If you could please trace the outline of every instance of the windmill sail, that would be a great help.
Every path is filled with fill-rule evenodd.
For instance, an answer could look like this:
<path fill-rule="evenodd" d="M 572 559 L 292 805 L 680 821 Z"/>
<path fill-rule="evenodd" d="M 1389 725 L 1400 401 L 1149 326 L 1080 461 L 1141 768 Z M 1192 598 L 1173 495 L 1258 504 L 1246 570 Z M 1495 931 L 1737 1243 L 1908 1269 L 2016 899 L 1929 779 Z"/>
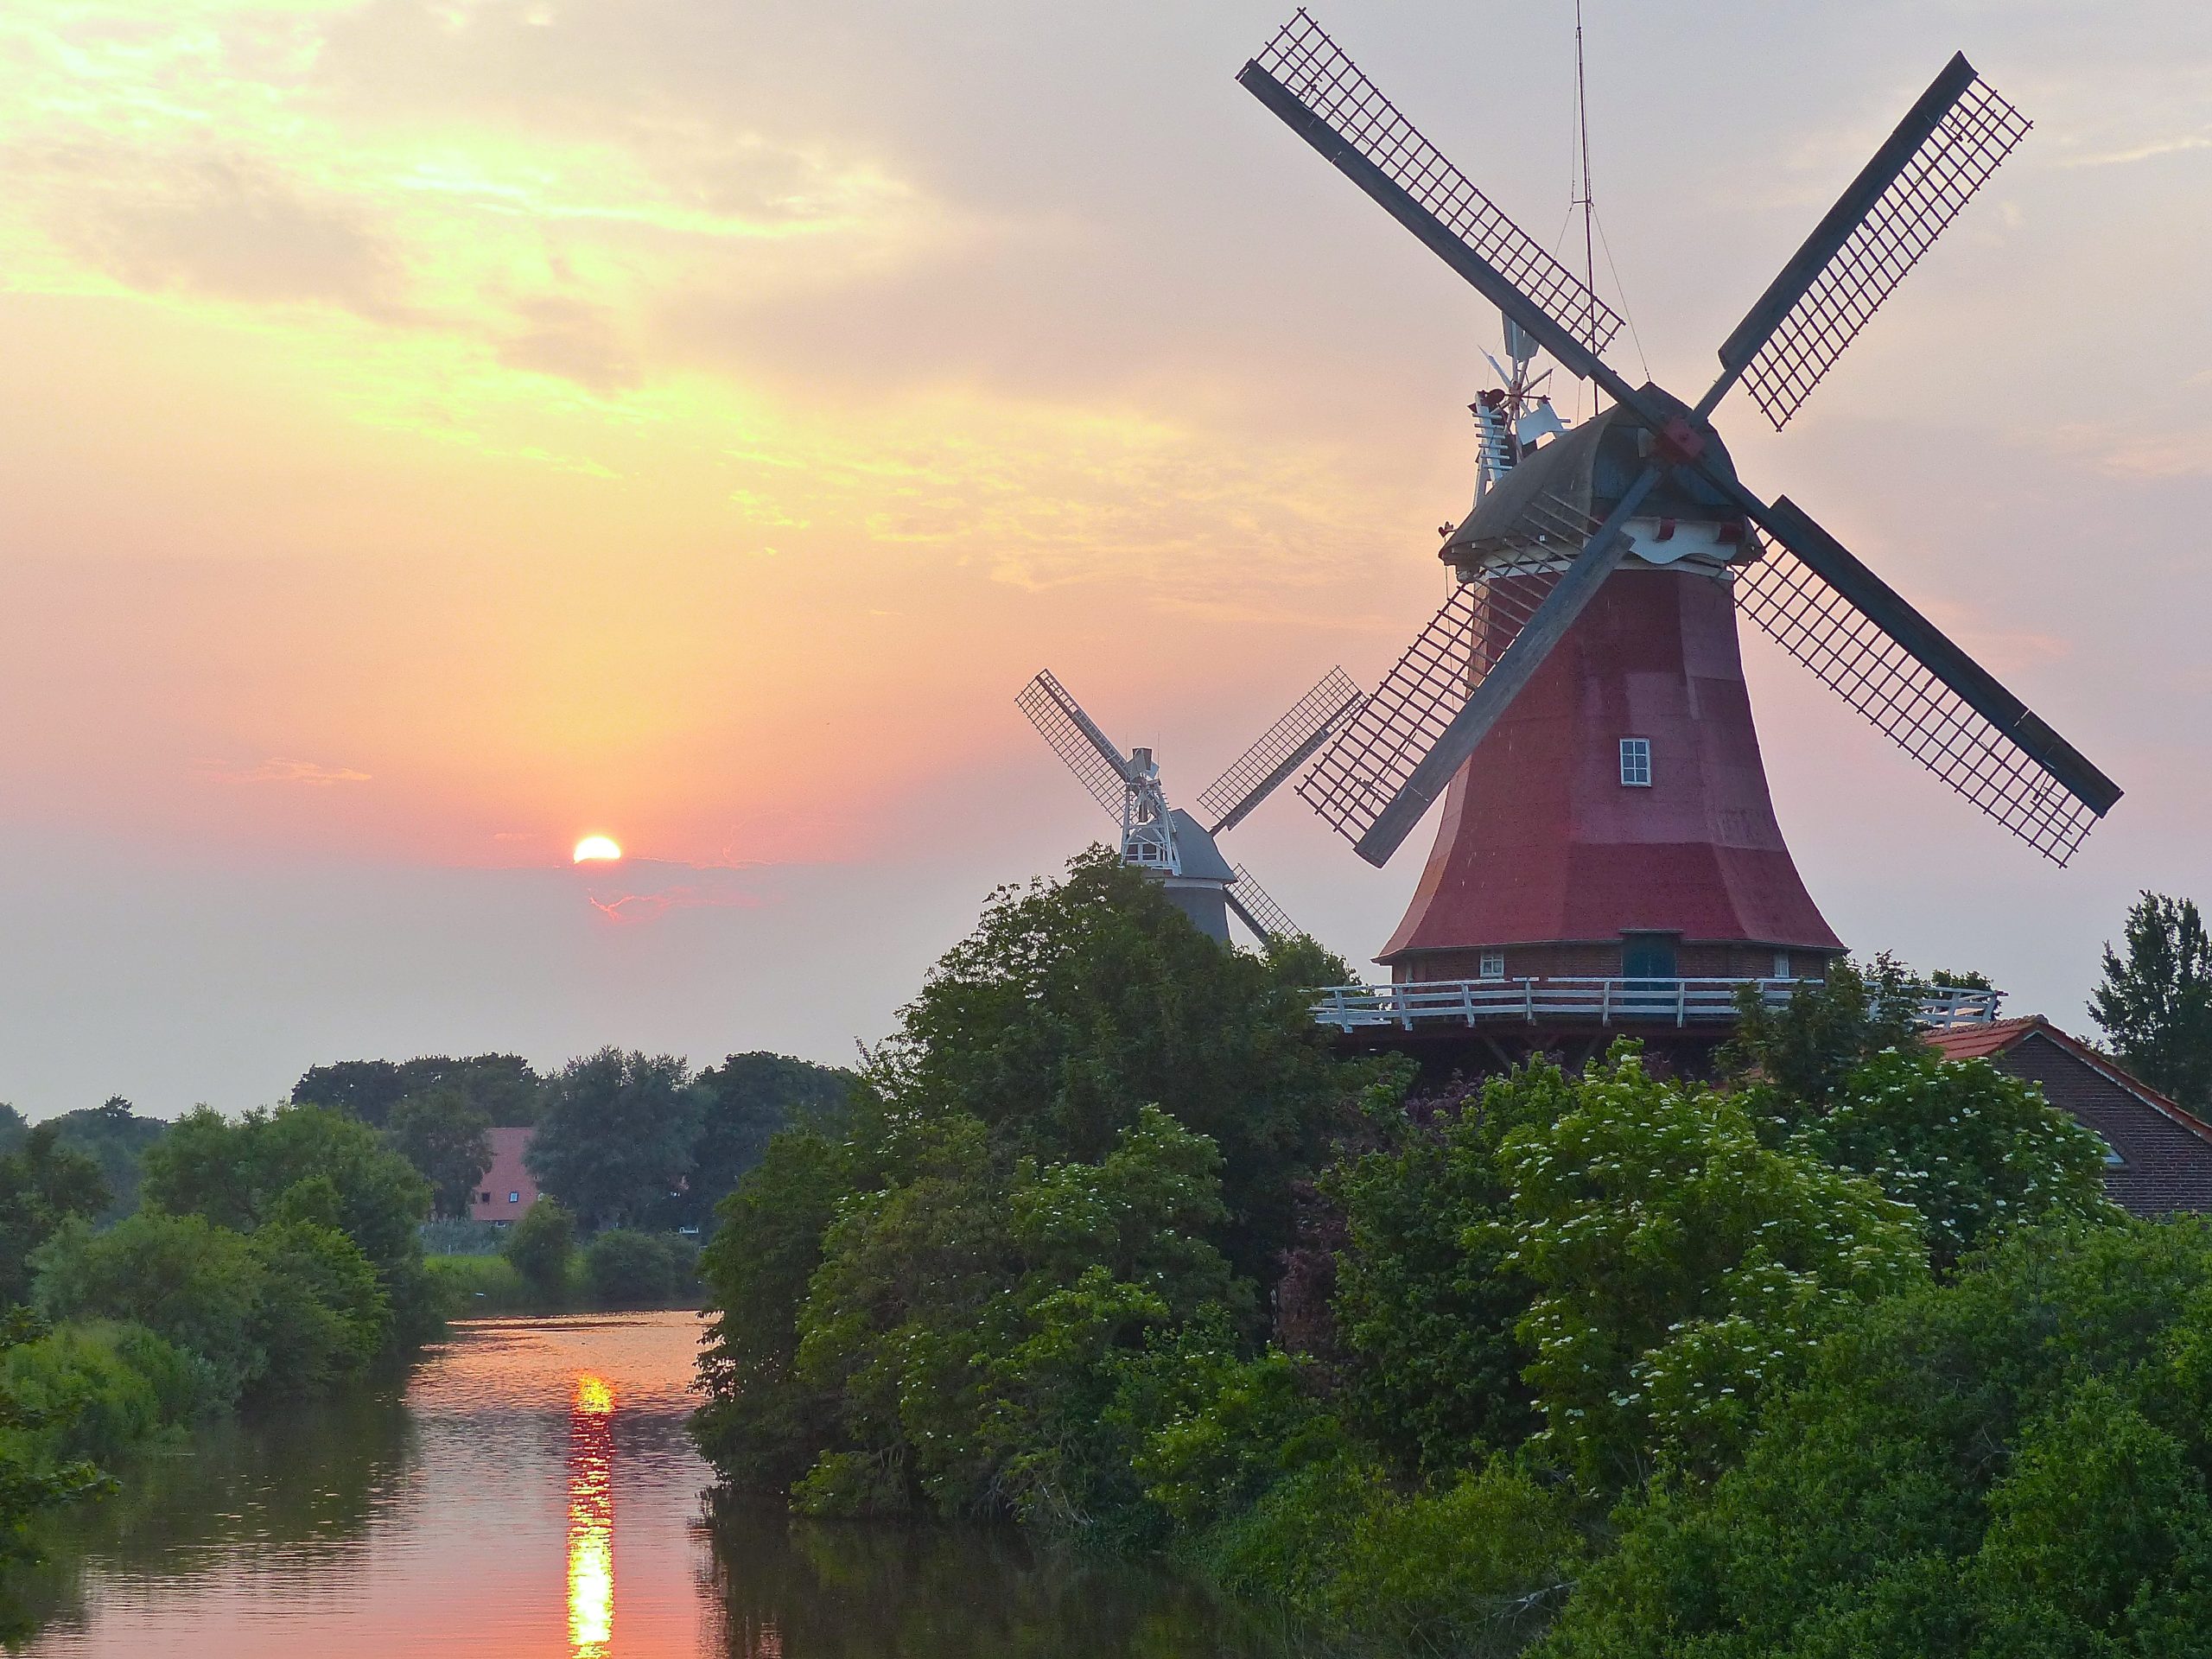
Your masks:
<path fill-rule="evenodd" d="M 1128 766 L 1111 742 L 1048 670 L 1041 671 L 1026 686 L 1015 701 L 1046 741 L 1103 808 L 1118 821 L 1122 817 L 1130 779 Z"/>
<path fill-rule="evenodd" d="M 1331 826 L 1356 844 L 1362 842 L 1405 787 L 1555 587 L 1571 559 L 1585 548 L 1599 526 L 1564 500 L 1548 496 L 1532 504 L 1525 514 L 1528 532 L 1487 560 L 1471 579 L 1461 582 L 1370 696 L 1352 715 L 1298 786 L 1298 792 Z"/>
<path fill-rule="evenodd" d="M 1354 846 L 1359 855 L 1379 868 L 1387 861 L 1476 749 L 1618 565 L 1629 549 L 1625 525 L 1660 478 L 1660 468 L 1648 466 L 1628 488 L 1607 519 L 1548 592 L 1441 732 Z"/>
<path fill-rule="evenodd" d="M 1258 884 L 1242 863 L 1235 867 L 1235 880 L 1224 891 L 1224 902 L 1253 932 L 1265 943 L 1296 937 L 1303 932 Z"/>
<path fill-rule="evenodd" d="M 1212 821 L 1211 833 L 1218 836 L 1238 823 L 1311 757 L 1363 697 L 1357 687 L 1340 667 L 1332 669 L 1199 796 L 1201 813 Z"/>
<path fill-rule="evenodd" d="M 1962 54 L 1947 66 L 1719 349 L 1725 375 L 1700 407 L 1709 410 L 1738 375 L 1779 431 L 1891 292 L 2030 130 L 2031 124 L 1980 79 Z"/>
<path fill-rule="evenodd" d="M 1955 644 L 1882 582 L 1785 497 L 1756 515 L 1784 549 L 1736 575 L 1738 607 L 1873 725 L 1999 823 L 2058 864 L 2064 865 L 2101 816 L 2120 798 L 2120 789 Z"/>
<path fill-rule="evenodd" d="M 1573 372 L 1587 377 L 1587 366 L 1619 332 L 1624 321 L 1569 269 L 1521 229 L 1433 145 L 1302 9 L 1238 75 L 1239 82 L 1491 300 L 1517 325 Z"/>

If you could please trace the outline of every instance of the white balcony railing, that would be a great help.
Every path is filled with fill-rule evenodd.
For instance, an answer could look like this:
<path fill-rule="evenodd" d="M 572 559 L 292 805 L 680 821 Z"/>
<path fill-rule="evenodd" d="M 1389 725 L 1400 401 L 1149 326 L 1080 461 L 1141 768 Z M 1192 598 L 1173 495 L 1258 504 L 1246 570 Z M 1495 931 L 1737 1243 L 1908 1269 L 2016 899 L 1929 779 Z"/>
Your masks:
<path fill-rule="evenodd" d="M 1736 1018 L 1738 992 L 1752 987 L 1767 1007 L 1784 1007 L 1796 987 L 1821 982 L 1783 978 L 1589 978 L 1561 977 L 1407 982 L 1331 987 L 1313 1007 L 1316 1022 L 1344 1031 L 1446 1023 L 1471 1025 L 1493 1022 L 1672 1025 L 1680 1027 L 1726 1022 Z M 1934 1028 L 1988 1023 L 1996 1017 L 2002 993 L 1923 988 L 1918 1013 L 1923 1024 Z"/>

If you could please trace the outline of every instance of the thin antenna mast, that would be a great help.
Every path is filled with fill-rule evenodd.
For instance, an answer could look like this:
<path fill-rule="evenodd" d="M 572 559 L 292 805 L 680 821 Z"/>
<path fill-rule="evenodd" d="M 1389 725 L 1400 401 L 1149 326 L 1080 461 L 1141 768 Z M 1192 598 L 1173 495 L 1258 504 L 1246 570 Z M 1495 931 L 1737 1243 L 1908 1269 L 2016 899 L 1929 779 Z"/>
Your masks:
<path fill-rule="evenodd" d="M 1585 67 L 1582 0 L 1575 0 L 1575 109 L 1579 151 L 1579 194 L 1570 205 L 1581 207 L 1584 222 L 1586 264 L 1584 281 L 1586 289 L 1595 293 L 1593 224 L 1594 219 L 1594 197 L 1591 181 L 1586 73 Z M 1592 414 L 1596 413 L 1597 388 L 1593 382 L 1590 388 Z"/>

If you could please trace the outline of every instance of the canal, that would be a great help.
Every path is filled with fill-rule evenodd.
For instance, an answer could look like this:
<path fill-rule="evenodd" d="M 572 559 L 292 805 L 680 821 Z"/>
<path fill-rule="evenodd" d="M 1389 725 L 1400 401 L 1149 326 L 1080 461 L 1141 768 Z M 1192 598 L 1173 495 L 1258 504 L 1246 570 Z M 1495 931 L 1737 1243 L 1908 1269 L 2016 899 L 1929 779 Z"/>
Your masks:
<path fill-rule="evenodd" d="M 371 1659 L 474 1654 L 542 1659 L 857 1659 L 862 1655 L 992 1659 L 996 1656 L 1236 1659 L 1279 1651 L 1265 1635 L 1198 1588 L 1151 1567 L 1034 1551 L 1005 1530 L 791 1522 L 776 1506 L 713 1499 L 709 1472 L 683 1432 L 700 1322 L 687 1313 L 469 1322 L 429 1355 L 404 1389 L 254 1423 L 226 1424 L 129 1469 L 125 1492 L 79 1518 L 31 1586 L 43 1625 L 17 1649 L 41 1659 Z"/>

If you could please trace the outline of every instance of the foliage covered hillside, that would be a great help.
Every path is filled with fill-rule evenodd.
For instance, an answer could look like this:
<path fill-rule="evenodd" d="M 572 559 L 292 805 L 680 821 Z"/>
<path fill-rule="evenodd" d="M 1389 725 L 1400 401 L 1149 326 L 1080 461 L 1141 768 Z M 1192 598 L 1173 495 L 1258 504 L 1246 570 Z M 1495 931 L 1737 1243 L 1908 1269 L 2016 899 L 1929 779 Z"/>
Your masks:
<path fill-rule="evenodd" d="M 1335 1058 L 1306 1017 L 1306 988 L 1345 973 L 1312 946 L 1243 956 L 1205 940 L 1143 877 L 1092 854 L 1056 884 L 1003 892 L 933 973 L 842 1114 L 780 1135 L 721 1210 L 702 1265 L 716 1310 L 696 1435 L 731 1483 L 780 1491 L 815 1514 L 1008 1515 L 1048 1534 L 1173 1552 L 1326 1634 L 1379 1650 L 1508 1651 L 1541 1639 L 1561 1654 L 2031 1651 L 1986 1643 L 2063 1616 L 2073 1652 L 2148 1652 L 2182 1627 L 2204 1481 L 2186 1331 L 2209 1251 L 2198 1231 L 2128 1224 L 2101 1197 L 2101 1142 L 1986 1064 L 1942 1064 L 1911 1034 L 1894 963 L 1840 973 L 1781 1015 L 1746 1022 L 1720 1089 L 1653 1077 L 1629 1044 L 1579 1077 L 1540 1063 L 1483 1086 L 1409 1096 L 1401 1065 Z M 1979 1575 L 1939 1628 L 1895 1611 L 1955 1573 Z M 2110 1495 L 2061 1500 L 2061 1459 L 2092 1456 Z M 2097 1300 L 2098 1276 L 2133 1262 L 2159 1264 L 2154 1287 Z M 2102 1541 L 2063 1568 L 2055 1540 L 2078 1526 Z M 1770 1560 L 1800 1575 L 1793 1600 L 1762 1582 Z M 1971 1482 L 1945 1460 L 1981 1459 Z"/>

